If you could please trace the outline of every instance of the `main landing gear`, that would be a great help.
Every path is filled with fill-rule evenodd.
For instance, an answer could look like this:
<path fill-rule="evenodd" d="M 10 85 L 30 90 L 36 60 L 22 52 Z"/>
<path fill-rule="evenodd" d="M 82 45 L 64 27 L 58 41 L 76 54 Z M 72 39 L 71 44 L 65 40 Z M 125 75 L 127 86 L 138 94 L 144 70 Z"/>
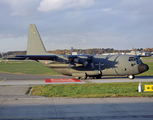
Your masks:
<path fill-rule="evenodd" d="M 102 75 L 97 75 L 93 77 L 85 76 L 87 77 L 73 77 L 76 79 L 83 79 L 81 80 L 90 79 L 101 79 Z"/>

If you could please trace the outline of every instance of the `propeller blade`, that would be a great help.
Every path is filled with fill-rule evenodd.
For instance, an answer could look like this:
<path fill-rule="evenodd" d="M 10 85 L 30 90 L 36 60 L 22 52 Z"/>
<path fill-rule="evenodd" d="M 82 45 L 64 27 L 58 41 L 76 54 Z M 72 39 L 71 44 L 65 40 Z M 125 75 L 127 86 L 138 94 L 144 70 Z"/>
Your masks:
<path fill-rule="evenodd" d="M 93 62 L 92 61 L 91 66 L 94 70 L 94 66 L 95 67 Z"/>
<path fill-rule="evenodd" d="M 76 66 L 76 64 L 72 62 L 70 62 L 69 65 L 69 69 L 71 68 L 71 64 L 72 65 Z"/>
<path fill-rule="evenodd" d="M 74 61 L 74 62 L 78 63 L 79 62 L 79 58 L 75 58 Z"/>
<path fill-rule="evenodd" d="M 87 66 L 88 62 L 89 61 L 85 61 L 84 64 L 85 68 Z"/>
<path fill-rule="evenodd" d="M 76 64 L 72 62 L 70 63 L 75 66 L 76 66 Z"/>
<path fill-rule="evenodd" d="M 69 70 L 71 67 L 71 63 L 69 63 Z"/>

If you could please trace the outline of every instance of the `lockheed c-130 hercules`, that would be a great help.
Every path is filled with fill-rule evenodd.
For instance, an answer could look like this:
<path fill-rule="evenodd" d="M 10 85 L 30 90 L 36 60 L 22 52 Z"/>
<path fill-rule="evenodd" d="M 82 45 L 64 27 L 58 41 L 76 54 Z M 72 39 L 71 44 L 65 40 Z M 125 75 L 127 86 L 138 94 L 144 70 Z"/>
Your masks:
<path fill-rule="evenodd" d="M 75 77 L 77 79 L 82 78 L 80 79 L 85 79 L 88 77 L 92 77 L 98 79 L 99 79 L 103 76 L 128 76 L 130 80 L 131 79 L 135 79 L 135 75 L 145 72 L 149 69 L 148 65 L 144 64 L 140 59 L 139 56 L 133 55 L 119 55 L 121 54 L 115 55 L 66 55 L 62 55 L 47 53 L 40 36 L 36 27 L 34 24 L 30 24 L 29 28 L 28 37 L 27 51 L 27 55 L 15 55 L 7 57 L 7 59 L 24 60 L 34 60 L 41 63 L 45 66 L 50 68 L 61 74 Z"/>

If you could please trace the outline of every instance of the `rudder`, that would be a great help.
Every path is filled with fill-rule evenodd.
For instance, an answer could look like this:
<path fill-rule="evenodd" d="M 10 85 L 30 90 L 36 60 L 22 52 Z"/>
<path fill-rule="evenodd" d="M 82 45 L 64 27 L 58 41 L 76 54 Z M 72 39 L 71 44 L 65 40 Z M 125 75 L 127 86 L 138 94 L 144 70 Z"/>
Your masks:
<path fill-rule="evenodd" d="M 28 38 L 27 51 L 27 55 L 45 55 L 46 54 L 46 50 L 44 46 L 40 36 L 36 27 L 34 24 L 31 24 L 29 25 Z"/>

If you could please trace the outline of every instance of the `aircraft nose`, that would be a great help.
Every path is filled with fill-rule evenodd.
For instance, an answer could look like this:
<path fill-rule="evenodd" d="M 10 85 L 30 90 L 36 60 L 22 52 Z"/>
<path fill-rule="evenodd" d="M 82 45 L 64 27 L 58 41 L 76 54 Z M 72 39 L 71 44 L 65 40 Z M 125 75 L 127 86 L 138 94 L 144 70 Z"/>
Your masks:
<path fill-rule="evenodd" d="M 145 64 L 140 64 L 138 67 L 139 74 L 140 73 L 142 73 L 148 70 L 149 70 L 149 66 Z"/>

